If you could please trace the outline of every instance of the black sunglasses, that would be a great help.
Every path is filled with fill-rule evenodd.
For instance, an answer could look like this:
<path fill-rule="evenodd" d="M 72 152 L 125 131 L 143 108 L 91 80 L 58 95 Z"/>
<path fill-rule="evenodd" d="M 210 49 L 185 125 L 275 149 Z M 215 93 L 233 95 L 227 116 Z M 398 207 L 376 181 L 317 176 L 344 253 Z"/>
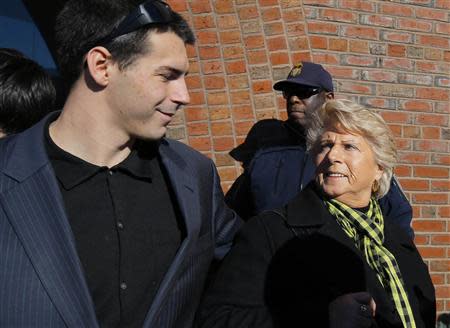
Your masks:
<path fill-rule="evenodd" d="M 112 32 L 97 42 L 100 44 L 105 44 L 122 35 L 127 34 L 136 30 L 143 26 L 150 24 L 163 23 L 168 23 L 173 21 L 173 11 L 167 3 L 159 0 L 148 0 L 140 5 L 124 18 L 117 27 L 112 30 Z"/>
<path fill-rule="evenodd" d="M 306 99 L 321 92 L 323 90 L 320 88 L 291 88 L 293 89 L 289 89 L 283 90 L 283 98 L 288 99 L 294 96 L 298 97 L 300 99 Z"/>

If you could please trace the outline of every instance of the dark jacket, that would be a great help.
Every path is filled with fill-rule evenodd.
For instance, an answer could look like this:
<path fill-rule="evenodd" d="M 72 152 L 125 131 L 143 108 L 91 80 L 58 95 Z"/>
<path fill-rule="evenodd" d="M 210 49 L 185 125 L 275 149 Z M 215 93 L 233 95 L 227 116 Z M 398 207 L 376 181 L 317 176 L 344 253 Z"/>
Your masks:
<path fill-rule="evenodd" d="M 230 152 L 235 159 L 243 162 L 244 172 L 235 182 L 227 193 L 225 199 L 229 207 L 233 209 L 245 220 L 266 210 L 281 207 L 294 198 L 314 177 L 315 168 L 311 157 L 306 150 L 304 131 L 301 130 L 288 121 L 271 120 L 260 121 L 253 126 L 248 135 L 245 142 Z M 412 215 L 412 209 L 395 177 L 391 182 L 391 187 L 388 193 L 379 202 L 385 219 L 400 226 L 413 238 L 413 231 L 411 227 Z"/>
<path fill-rule="evenodd" d="M 401 328 L 402 324 L 388 295 L 358 249 L 328 212 L 313 185 L 311 184 L 292 201 L 281 210 L 265 212 L 247 222 L 235 239 L 235 244 L 223 262 L 215 280 L 207 293 L 199 315 L 200 327 L 308 327 L 328 327 L 328 303 L 342 294 L 364 291 L 369 292 L 376 302 L 376 315 L 372 327 Z M 427 268 L 412 241 L 404 231 L 395 225 L 385 222 L 385 246 L 397 259 L 407 290 L 417 326 L 430 328 L 435 326 L 435 293 Z"/>
<path fill-rule="evenodd" d="M 0 254 L 0 327 L 93 327 L 98 327 L 93 303 L 77 252 L 73 234 L 67 216 L 58 183 L 46 152 L 44 142 L 45 119 L 22 134 L 0 139 Z M 142 327 L 191 327 L 211 262 L 215 258 L 220 259 L 225 255 L 231 245 L 234 234 L 240 226 L 240 220 L 225 206 L 218 176 L 213 162 L 184 144 L 163 138 L 159 148 L 159 155 L 171 182 L 187 233 L 163 279 Z"/>

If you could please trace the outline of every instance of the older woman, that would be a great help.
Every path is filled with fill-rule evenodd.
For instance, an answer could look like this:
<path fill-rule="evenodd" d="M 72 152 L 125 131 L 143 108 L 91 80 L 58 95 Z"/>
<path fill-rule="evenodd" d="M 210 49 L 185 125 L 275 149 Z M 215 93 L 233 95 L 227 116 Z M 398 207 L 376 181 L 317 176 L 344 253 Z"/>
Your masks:
<path fill-rule="evenodd" d="M 384 221 L 377 200 L 388 191 L 396 158 L 396 151 L 392 135 L 382 118 L 374 112 L 349 101 L 328 101 L 319 111 L 320 127 L 309 131 L 308 141 L 316 163 L 316 179 L 283 209 L 266 212 L 250 220 L 236 238 L 234 247 L 224 261 L 207 293 L 198 317 L 200 327 L 369 327 L 435 327 L 435 300 L 434 289 L 427 269 L 411 239 L 397 226 Z"/>

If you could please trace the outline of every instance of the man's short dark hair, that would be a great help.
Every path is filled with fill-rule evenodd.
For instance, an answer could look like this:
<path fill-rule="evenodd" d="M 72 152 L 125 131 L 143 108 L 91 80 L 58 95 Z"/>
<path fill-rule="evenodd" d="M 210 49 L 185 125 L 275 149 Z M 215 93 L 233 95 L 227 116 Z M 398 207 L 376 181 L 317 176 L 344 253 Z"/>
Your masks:
<path fill-rule="evenodd" d="M 195 40 L 194 34 L 184 18 L 177 13 L 173 11 L 173 19 L 170 23 L 152 24 L 144 26 L 135 31 L 120 36 L 105 44 L 100 41 L 107 36 L 127 15 L 144 0 L 69 0 L 59 14 L 56 21 L 56 41 L 57 59 L 60 71 L 69 87 L 80 77 L 84 62 L 84 57 L 90 49 L 96 46 L 103 45 L 110 51 L 114 60 L 118 63 L 120 69 L 125 69 L 139 56 L 152 50 L 143 42 L 147 36 L 149 31 L 163 32 L 172 31 L 177 35 L 187 44 L 193 44 Z"/>
<path fill-rule="evenodd" d="M 50 75 L 38 64 L 32 60 L 26 57 L 20 52 L 14 49 L 0 48 L 0 131 L 7 135 L 20 132 L 34 124 L 49 112 L 53 110 L 54 103 L 56 98 L 56 92 Z"/>

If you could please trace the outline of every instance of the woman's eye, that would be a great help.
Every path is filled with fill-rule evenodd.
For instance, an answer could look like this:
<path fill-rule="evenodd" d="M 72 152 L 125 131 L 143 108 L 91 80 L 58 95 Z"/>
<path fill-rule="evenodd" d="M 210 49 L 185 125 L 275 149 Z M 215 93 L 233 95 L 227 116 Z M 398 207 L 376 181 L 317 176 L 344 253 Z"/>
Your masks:
<path fill-rule="evenodd" d="M 345 144 L 344 146 L 346 150 L 356 150 L 358 149 L 355 145 L 351 144 Z"/>

